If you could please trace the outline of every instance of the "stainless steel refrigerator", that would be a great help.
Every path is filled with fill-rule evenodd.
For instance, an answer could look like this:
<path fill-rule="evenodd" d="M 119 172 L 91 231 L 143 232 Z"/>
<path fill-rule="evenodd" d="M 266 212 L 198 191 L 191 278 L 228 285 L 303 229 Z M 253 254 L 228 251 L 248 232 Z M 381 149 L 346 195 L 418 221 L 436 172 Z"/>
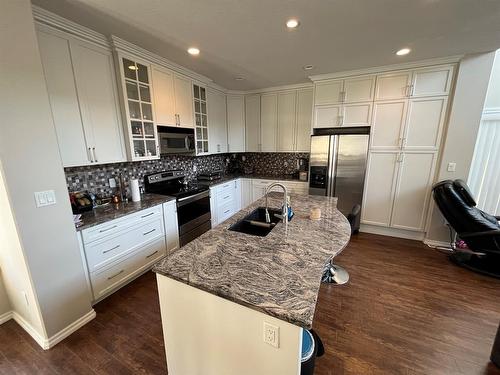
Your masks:
<path fill-rule="evenodd" d="M 369 127 L 355 127 L 351 128 L 339 128 L 317 129 L 311 139 L 309 194 L 338 197 L 338 208 L 346 217 L 358 203 L 361 207 L 362 202 L 369 141 Z M 359 230 L 360 213 L 354 221 L 354 229 Z"/>

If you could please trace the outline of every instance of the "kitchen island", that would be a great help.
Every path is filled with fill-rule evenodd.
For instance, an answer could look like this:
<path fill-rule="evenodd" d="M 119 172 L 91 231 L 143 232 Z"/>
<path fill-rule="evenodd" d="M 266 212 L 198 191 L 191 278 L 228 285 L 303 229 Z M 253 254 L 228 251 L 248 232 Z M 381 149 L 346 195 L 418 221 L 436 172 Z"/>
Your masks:
<path fill-rule="evenodd" d="M 350 226 L 346 219 L 336 208 L 336 198 L 292 195 L 290 200 L 296 216 L 286 225 L 281 222 L 264 238 L 228 230 L 230 226 L 258 207 L 265 205 L 265 198 L 261 199 L 187 245 L 171 253 L 153 268 L 157 275 L 169 374 L 298 374 L 300 370 L 301 328 L 311 328 L 324 264 L 343 250 L 350 238 Z M 269 198 L 269 208 L 279 208 L 282 203 L 282 193 L 270 193 Z M 316 207 L 322 210 L 322 218 L 316 222 L 309 219 L 310 210 Z M 269 325 L 274 333 L 276 337 L 269 337 Z"/>

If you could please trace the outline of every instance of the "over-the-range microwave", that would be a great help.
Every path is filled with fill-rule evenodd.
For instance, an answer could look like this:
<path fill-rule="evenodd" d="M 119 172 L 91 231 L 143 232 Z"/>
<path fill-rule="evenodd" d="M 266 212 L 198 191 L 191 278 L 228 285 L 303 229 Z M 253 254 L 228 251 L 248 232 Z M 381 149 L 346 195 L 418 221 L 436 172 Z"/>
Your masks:
<path fill-rule="evenodd" d="M 194 129 L 181 128 L 175 127 L 159 126 L 157 127 L 160 145 L 160 153 L 164 154 L 195 153 L 195 138 Z"/>

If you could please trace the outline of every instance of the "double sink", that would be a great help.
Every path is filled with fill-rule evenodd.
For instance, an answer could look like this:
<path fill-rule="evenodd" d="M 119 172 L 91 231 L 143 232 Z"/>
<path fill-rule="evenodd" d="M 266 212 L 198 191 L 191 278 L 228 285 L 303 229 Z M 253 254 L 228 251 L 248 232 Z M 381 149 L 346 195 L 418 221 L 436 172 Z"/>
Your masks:
<path fill-rule="evenodd" d="M 242 219 L 232 225 L 228 228 L 229 230 L 257 236 L 263 237 L 267 236 L 282 219 L 281 217 L 282 211 L 278 209 L 268 209 L 269 214 L 270 218 L 270 223 L 266 222 L 266 207 L 258 207 Z"/>

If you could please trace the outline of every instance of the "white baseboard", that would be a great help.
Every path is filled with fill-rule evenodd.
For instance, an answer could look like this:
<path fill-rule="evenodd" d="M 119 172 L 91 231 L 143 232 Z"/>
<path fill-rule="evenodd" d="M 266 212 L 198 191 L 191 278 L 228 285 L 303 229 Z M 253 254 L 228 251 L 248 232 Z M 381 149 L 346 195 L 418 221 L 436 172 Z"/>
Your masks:
<path fill-rule="evenodd" d="M 12 315 L 13 319 L 39 344 L 43 349 L 49 349 L 45 347 L 45 344 L 47 340 L 37 332 L 29 322 L 24 319 L 21 315 L 14 311 L 13 310 Z"/>
<path fill-rule="evenodd" d="M 361 232 L 381 235 L 401 238 L 414 240 L 423 241 L 424 237 L 424 233 L 422 232 L 410 231 L 401 229 L 391 228 L 373 225 L 365 224 L 361 224 L 360 229 Z"/>
<path fill-rule="evenodd" d="M 1 315 L 0 316 L 0 325 L 8 321 L 13 318 L 13 312 L 11 311 L 9 311 Z"/>
<path fill-rule="evenodd" d="M 428 239 L 424 239 L 423 243 L 427 245 L 430 247 L 450 247 L 450 242 L 441 241 L 437 241 Z"/>
<path fill-rule="evenodd" d="M 41 346 L 45 349 L 48 349 L 54 346 L 61 341 L 95 318 L 97 313 L 93 309 L 92 310 L 57 333 L 44 342 L 45 346 Z"/>

